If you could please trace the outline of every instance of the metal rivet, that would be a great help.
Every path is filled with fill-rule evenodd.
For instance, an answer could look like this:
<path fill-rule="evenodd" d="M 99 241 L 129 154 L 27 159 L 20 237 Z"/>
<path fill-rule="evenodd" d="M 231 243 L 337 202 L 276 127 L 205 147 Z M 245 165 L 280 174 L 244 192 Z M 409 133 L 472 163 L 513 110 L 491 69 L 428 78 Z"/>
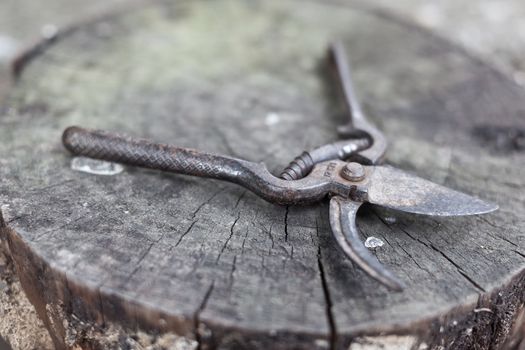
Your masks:
<path fill-rule="evenodd" d="M 347 180 L 352 181 L 360 181 L 364 179 L 365 175 L 365 171 L 364 167 L 360 164 L 356 162 L 351 162 L 347 164 L 342 168 L 341 172 L 341 176 Z"/>

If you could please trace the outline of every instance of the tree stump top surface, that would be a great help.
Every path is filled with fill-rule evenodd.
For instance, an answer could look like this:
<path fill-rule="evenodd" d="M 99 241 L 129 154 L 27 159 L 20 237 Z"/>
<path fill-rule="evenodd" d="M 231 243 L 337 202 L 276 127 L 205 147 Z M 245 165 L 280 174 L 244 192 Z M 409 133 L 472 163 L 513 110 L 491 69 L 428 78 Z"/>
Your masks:
<path fill-rule="evenodd" d="M 479 294 L 505 284 L 524 268 L 524 169 L 523 134 L 525 130 L 525 100 L 523 92 L 505 77 L 436 36 L 365 10 L 333 3 L 278 1 L 199 1 L 151 5 L 81 27 L 58 41 L 26 67 L 0 122 L 0 197 L 4 219 L 12 229 L 12 243 L 43 263 L 42 274 L 55 276 L 46 283 L 64 286 L 58 294 L 76 314 L 172 329 L 180 333 L 219 339 L 252 333 L 324 345 L 336 334 L 341 338 L 411 327 L 453 308 L 475 302 Z M 357 90 L 371 119 L 386 133 L 390 144 L 386 162 L 436 182 L 498 203 L 501 210 L 489 215 L 447 219 L 408 215 L 371 206 L 362 208 L 357 221 L 364 237 L 375 236 L 387 243 L 375 251 L 377 258 L 408 284 L 404 293 L 391 293 L 354 266 L 338 248 L 329 228 L 327 202 L 306 207 L 284 207 L 270 204 L 234 184 L 132 168 L 113 176 L 97 176 L 71 170 L 71 157 L 61 145 L 61 133 L 68 125 L 114 130 L 159 141 L 264 162 L 276 173 L 299 152 L 337 139 L 336 126 L 344 122 L 342 104 L 323 64 L 327 45 L 332 38 L 342 38 L 352 62 Z"/>

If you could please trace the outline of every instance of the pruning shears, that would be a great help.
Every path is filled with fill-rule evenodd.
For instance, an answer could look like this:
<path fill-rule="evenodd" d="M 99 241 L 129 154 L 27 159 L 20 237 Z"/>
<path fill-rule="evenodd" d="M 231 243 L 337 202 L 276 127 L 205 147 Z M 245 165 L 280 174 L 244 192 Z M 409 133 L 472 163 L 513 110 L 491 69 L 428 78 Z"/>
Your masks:
<path fill-rule="evenodd" d="M 106 131 L 84 129 L 76 126 L 69 127 L 64 131 L 62 139 L 64 145 L 72 154 L 176 173 L 217 179 L 237 183 L 270 202 L 285 205 L 298 205 L 316 202 L 330 198 L 330 225 L 336 241 L 346 255 L 369 275 L 394 290 L 402 290 L 404 283 L 381 264 L 377 259 L 362 243 L 356 223 L 356 213 L 364 202 L 406 212 L 435 216 L 454 216 L 482 214 L 496 210 L 498 206 L 469 195 L 448 188 L 390 166 L 381 165 L 387 148 L 386 137 L 366 117 L 356 97 L 351 79 L 350 67 L 344 46 L 339 42 L 330 46 L 329 55 L 338 79 L 350 117 L 348 124 L 338 128 L 341 140 L 304 152 L 293 160 L 279 176 L 274 176 L 263 163 L 257 163 L 222 155 L 218 155 L 130 137 Z"/>

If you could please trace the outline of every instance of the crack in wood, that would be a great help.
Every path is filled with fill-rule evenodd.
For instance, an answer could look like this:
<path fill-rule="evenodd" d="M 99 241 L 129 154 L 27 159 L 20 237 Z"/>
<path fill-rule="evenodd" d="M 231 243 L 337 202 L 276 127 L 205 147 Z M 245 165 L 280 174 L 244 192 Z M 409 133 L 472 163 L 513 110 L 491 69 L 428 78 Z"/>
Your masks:
<path fill-rule="evenodd" d="M 406 230 L 399 226 L 400 230 L 413 240 L 418 242 L 440 254 L 444 258 L 456 268 L 457 272 L 473 286 L 479 291 L 486 292 L 484 288 L 480 285 L 463 270 L 460 265 L 455 262 L 443 252 L 435 246 L 429 242 L 428 244 L 424 242 L 418 238 L 416 238 L 409 234 Z"/>
<path fill-rule="evenodd" d="M 289 206 L 286 206 L 285 214 L 284 219 L 285 228 L 284 226 L 285 232 L 285 242 L 288 242 L 288 220 L 289 210 Z"/>
<path fill-rule="evenodd" d="M 454 266 L 455 266 L 458 272 L 479 291 L 486 292 L 486 290 L 482 287 L 467 274 L 461 267 L 442 251 L 436 247 L 432 244 L 428 245 L 434 250 L 439 253 L 448 261 Z"/>
<path fill-rule="evenodd" d="M 491 233 L 487 231 L 486 234 L 495 239 L 500 239 L 508 243 L 514 247 L 518 247 L 519 245 L 499 235 Z"/>
<path fill-rule="evenodd" d="M 155 243 L 156 242 L 151 242 L 148 247 L 145 251 L 139 258 L 134 269 L 132 271 L 127 277 L 125 281 L 125 283 L 128 283 L 137 272 L 140 268 L 142 263 L 151 250 Z"/>
<path fill-rule="evenodd" d="M 175 247 L 179 246 L 179 245 L 182 241 L 185 236 L 191 231 L 194 226 L 198 221 L 199 220 L 196 220 L 191 223 L 191 224 L 186 230 L 179 238 L 175 245 Z"/>
<path fill-rule="evenodd" d="M 26 214 L 22 215 L 20 215 L 10 219 L 4 222 L 4 225 L 8 225 L 13 223 L 23 218 L 29 216 Z M 2 219 L 0 216 L 0 227 L 2 227 Z"/>
<path fill-rule="evenodd" d="M 428 274 L 431 274 L 429 270 L 419 264 L 413 256 L 413 255 L 408 252 L 399 242 L 396 242 L 396 245 L 409 257 L 418 268 L 424 271 Z M 386 237 L 381 237 L 394 249 L 395 249 L 390 243 Z M 391 230 L 392 232 L 396 232 L 392 229 Z"/>
<path fill-rule="evenodd" d="M 228 288 L 231 290 L 232 287 L 234 282 L 234 274 L 236 270 L 237 255 L 234 255 L 232 262 L 232 266 L 230 271 L 229 278 Z"/>
<path fill-rule="evenodd" d="M 325 307 L 327 320 L 330 333 L 330 349 L 334 350 L 336 346 L 337 334 L 337 330 L 335 320 L 332 309 L 333 305 L 328 284 L 327 281 L 325 269 L 322 260 L 321 246 L 320 241 L 319 234 L 319 230 L 317 220 L 316 222 L 317 230 L 316 232 L 318 240 L 317 241 L 317 248 L 318 246 L 317 257 L 318 267 L 325 303 Z"/>
<path fill-rule="evenodd" d="M 244 190 L 238 198 L 234 207 L 234 209 L 237 209 L 238 206 L 241 201 L 245 196 L 248 191 L 246 190 Z"/>
<path fill-rule="evenodd" d="M 192 219 L 195 219 L 196 216 L 204 206 L 210 202 L 220 193 L 226 189 L 223 187 L 222 187 L 208 198 L 207 200 L 200 204 L 197 208 L 192 214 Z"/>
<path fill-rule="evenodd" d="M 234 233 L 234 228 L 240 218 L 240 212 L 239 212 L 231 227 L 230 228 L 230 234 L 229 236 L 223 245 L 217 257 L 216 262 L 217 264 L 231 239 Z"/>
<path fill-rule="evenodd" d="M 250 230 L 248 225 L 247 224 L 245 233 L 241 246 L 241 255 L 244 255 L 245 249 L 246 240 L 247 240 Z M 257 222 L 259 216 L 259 212 L 258 211 L 255 213 L 255 217 L 252 219 L 251 224 L 252 227 L 256 228 L 257 226 L 256 222 Z"/>
<path fill-rule="evenodd" d="M 243 239 L 241 247 L 241 255 L 244 255 L 245 245 L 245 243 L 249 233 L 249 229 L 247 226 L 246 231 L 246 232 Z"/>
<path fill-rule="evenodd" d="M 525 253 L 523 253 L 517 250 L 513 250 L 513 252 L 514 252 L 520 256 L 524 258 L 525 258 Z"/>
<path fill-rule="evenodd" d="M 157 240 L 151 242 L 146 250 L 140 257 L 135 267 L 125 280 L 125 283 L 127 283 L 141 267 L 142 263 L 150 252 L 154 245 L 160 243 L 163 239 L 165 235 L 164 231 Z"/>
<path fill-rule="evenodd" d="M 496 233 L 489 232 L 487 231 L 486 233 L 493 238 L 498 239 L 500 239 L 510 244 L 515 247 L 518 247 L 518 244 Z M 491 222 L 487 219 L 481 216 L 477 217 L 482 221 L 495 228 L 501 230 L 505 230 L 505 228 L 495 224 Z"/>
<path fill-rule="evenodd" d="M 395 250 L 395 248 L 391 243 L 384 235 L 380 235 L 380 238 L 386 242 L 388 246 L 389 246 L 393 249 Z M 377 255 L 375 249 L 371 249 L 371 252 L 375 254 L 373 255 Z M 394 232 L 392 231 L 394 230 L 390 229 L 391 232 Z M 369 237 L 364 237 L 367 238 Z"/>
<path fill-rule="evenodd" d="M 429 274 L 431 274 L 429 270 L 420 265 L 415 259 L 402 245 L 398 243 L 398 245 L 406 254 L 414 263 L 418 268 L 428 273 Z"/>
<path fill-rule="evenodd" d="M 5 221 L 3 213 L 1 207 L 0 210 L 0 229 L 3 228 L 7 227 L 7 224 L 10 222 L 5 223 L 7 222 Z"/>
<path fill-rule="evenodd" d="M 197 342 L 197 350 L 201 350 L 202 348 L 202 339 L 201 335 L 199 331 L 200 323 L 200 316 L 201 314 L 204 310 L 213 291 L 214 287 L 215 280 L 212 280 L 212 281 L 205 294 L 198 308 L 194 313 L 194 337 Z"/>
<path fill-rule="evenodd" d="M 98 288 L 97 289 L 97 301 L 99 306 L 99 310 L 102 322 L 102 324 L 104 324 L 106 323 L 104 311 L 102 295 L 101 291 L 101 287 L 100 287 Z"/>
<path fill-rule="evenodd" d="M 400 243 L 396 242 L 397 246 L 412 260 L 417 267 L 426 272 L 430 275 L 430 271 L 419 264 L 415 259 Z M 395 232 L 392 226 L 387 222 L 374 210 L 372 211 L 374 214 L 391 232 Z M 394 249 L 395 249 L 393 246 L 385 236 L 382 237 L 385 241 L 389 245 Z"/>
<path fill-rule="evenodd" d="M 271 225 L 269 230 L 267 229 L 263 226 L 262 229 L 267 234 L 271 241 L 271 246 L 268 251 L 268 255 L 270 255 L 272 250 L 274 247 L 274 238 L 272 233 L 273 225 Z"/>

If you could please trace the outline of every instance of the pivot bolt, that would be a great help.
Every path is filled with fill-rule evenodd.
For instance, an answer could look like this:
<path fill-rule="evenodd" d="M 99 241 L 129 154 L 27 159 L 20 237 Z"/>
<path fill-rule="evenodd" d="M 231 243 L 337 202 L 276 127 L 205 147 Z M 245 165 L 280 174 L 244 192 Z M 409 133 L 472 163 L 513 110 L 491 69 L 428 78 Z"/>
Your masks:
<path fill-rule="evenodd" d="M 352 181 L 360 181 L 364 179 L 365 177 L 365 171 L 364 167 L 360 164 L 356 162 L 351 162 L 347 164 L 342 168 L 341 172 L 341 176 L 347 180 Z"/>

